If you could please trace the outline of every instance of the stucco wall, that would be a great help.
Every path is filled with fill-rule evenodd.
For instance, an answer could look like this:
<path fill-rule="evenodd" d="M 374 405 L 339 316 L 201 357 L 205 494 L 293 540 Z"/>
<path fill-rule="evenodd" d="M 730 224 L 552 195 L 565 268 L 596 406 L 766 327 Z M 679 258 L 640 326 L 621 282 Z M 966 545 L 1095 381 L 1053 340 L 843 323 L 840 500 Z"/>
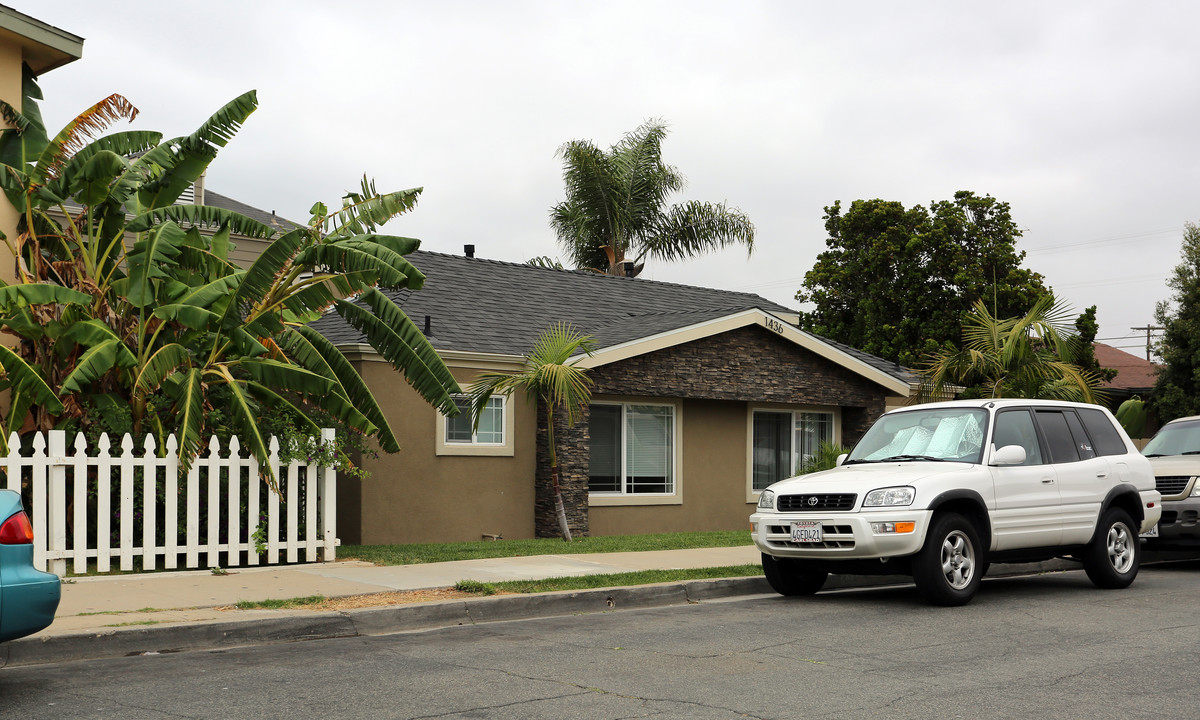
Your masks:
<path fill-rule="evenodd" d="M 512 398 L 516 432 L 512 457 L 438 456 L 435 449 L 435 431 L 439 416 L 388 364 L 369 361 L 355 363 L 383 409 L 402 448 L 398 453 L 363 462 L 371 477 L 363 481 L 339 476 L 338 509 L 339 535 L 344 543 L 384 544 L 426 542 L 455 542 L 480 540 L 484 534 L 497 534 L 507 538 L 533 537 L 536 414 L 522 396 Z M 455 377 L 463 386 L 474 377 L 471 371 L 454 370 Z"/>
<path fill-rule="evenodd" d="M 684 400 L 678 417 L 683 459 L 676 473 L 683 504 L 669 505 L 592 506 L 590 510 L 590 528 L 593 536 L 727 530 L 747 528 L 752 506 L 746 502 L 747 486 L 747 403 L 734 401 Z"/>

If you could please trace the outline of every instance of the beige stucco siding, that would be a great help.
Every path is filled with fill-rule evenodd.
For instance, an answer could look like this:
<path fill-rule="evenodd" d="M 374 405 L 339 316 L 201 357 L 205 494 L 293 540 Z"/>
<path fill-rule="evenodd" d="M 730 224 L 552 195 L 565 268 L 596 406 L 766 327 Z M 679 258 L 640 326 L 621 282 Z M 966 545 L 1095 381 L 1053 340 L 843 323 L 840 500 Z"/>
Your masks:
<path fill-rule="evenodd" d="M 746 467 L 748 451 L 746 437 L 747 403 L 731 401 L 684 400 L 678 421 L 682 454 L 676 477 L 683 503 L 670 505 L 649 505 L 591 506 L 590 511 L 590 528 L 592 536 L 747 529 L 752 507 L 746 500 Z"/>
<path fill-rule="evenodd" d="M 514 397 L 508 408 L 514 412 L 513 456 L 449 456 L 436 454 L 436 427 L 441 418 L 387 363 L 361 360 L 356 364 L 384 411 L 402 448 L 399 453 L 363 461 L 371 476 L 363 482 L 339 476 L 339 535 L 345 543 L 385 544 L 427 542 L 456 542 L 480 540 L 484 534 L 501 535 L 505 538 L 533 537 L 536 414 L 523 397 Z M 465 386 L 474 376 L 474 371 L 454 369 L 455 378 Z"/>

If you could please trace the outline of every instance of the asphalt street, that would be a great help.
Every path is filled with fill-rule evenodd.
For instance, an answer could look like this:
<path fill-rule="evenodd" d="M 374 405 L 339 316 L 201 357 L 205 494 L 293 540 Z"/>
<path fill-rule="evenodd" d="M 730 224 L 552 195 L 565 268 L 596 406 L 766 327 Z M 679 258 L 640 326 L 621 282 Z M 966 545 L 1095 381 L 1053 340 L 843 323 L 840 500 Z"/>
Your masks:
<path fill-rule="evenodd" d="M 458 626 L 407 633 L 11 668 L 0 671 L 0 707 L 5 716 L 28 718 L 494 718 L 505 720 L 584 718 L 838 718 L 1195 718 L 1200 715 L 1200 670 L 1194 661 L 1200 630 L 1195 614 L 1200 562 L 1144 567 L 1133 587 L 1115 592 L 1095 589 L 1080 570 L 988 580 L 972 604 L 958 609 L 924 606 L 911 585 L 825 592 L 809 599 L 756 595 L 663 607 Z"/>

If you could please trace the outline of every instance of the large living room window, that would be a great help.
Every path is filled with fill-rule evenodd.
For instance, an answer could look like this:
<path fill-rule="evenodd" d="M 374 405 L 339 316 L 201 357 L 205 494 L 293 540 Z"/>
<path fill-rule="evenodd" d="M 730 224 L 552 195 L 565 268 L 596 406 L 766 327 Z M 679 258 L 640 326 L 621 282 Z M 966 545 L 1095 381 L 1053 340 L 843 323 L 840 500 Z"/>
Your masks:
<path fill-rule="evenodd" d="M 757 492 L 782 479 L 796 475 L 804 461 L 815 456 L 821 442 L 832 442 L 834 438 L 834 415 L 830 412 L 799 412 L 755 410 L 753 414 L 752 426 L 752 489 Z"/>
<path fill-rule="evenodd" d="M 593 403 L 590 408 L 590 462 L 589 491 L 594 494 L 623 495 L 649 495 L 670 494 L 675 491 L 675 406 L 625 403 Z"/>

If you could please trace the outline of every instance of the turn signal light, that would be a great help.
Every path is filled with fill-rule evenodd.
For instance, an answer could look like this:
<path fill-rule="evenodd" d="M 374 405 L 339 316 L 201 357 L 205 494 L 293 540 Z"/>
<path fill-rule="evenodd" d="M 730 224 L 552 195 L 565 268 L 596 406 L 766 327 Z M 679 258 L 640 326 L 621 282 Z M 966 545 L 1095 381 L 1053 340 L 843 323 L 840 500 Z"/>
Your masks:
<path fill-rule="evenodd" d="M 901 522 L 877 522 L 871 523 L 872 529 L 875 534 L 890 534 L 894 533 L 899 534 L 915 532 L 915 522 L 909 521 L 903 521 Z"/>
<path fill-rule="evenodd" d="M 31 544 L 33 540 L 33 530 L 29 518 L 25 512 L 21 511 L 9 517 L 0 527 L 0 544 L 10 545 Z"/>

